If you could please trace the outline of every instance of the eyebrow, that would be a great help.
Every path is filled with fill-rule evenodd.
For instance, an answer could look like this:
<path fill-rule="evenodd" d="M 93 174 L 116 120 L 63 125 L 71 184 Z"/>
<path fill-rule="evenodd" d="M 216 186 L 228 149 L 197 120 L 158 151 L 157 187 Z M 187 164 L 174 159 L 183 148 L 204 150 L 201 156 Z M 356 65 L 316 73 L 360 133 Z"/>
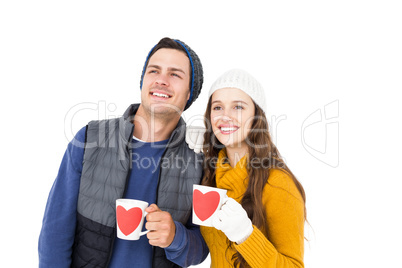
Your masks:
<path fill-rule="evenodd" d="M 232 103 L 241 103 L 247 105 L 249 105 L 247 103 L 241 100 L 234 100 L 236 101 L 232 101 Z M 215 100 L 217 101 L 213 101 L 211 104 L 223 102 L 220 100 Z"/>
<path fill-rule="evenodd" d="M 181 70 L 183 69 L 172 67 L 168 67 L 168 70 L 171 71 L 176 72 L 180 72 L 184 74 L 186 74 L 185 71 Z M 159 70 L 163 69 L 158 65 L 148 65 L 147 69 L 150 68 L 154 68 Z"/>

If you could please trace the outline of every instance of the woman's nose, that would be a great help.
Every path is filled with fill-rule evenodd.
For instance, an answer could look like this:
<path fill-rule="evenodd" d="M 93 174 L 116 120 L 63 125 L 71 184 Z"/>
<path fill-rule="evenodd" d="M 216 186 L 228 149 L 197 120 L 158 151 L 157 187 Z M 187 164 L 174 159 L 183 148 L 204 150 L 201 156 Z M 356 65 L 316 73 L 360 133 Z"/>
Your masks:
<path fill-rule="evenodd" d="M 225 113 L 222 117 L 221 119 L 225 121 L 232 121 L 232 118 L 228 115 Z"/>
<path fill-rule="evenodd" d="M 232 118 L 229 116 L 225 114 L 227 113 L 223 113 L 214 117 L 213 118 L 214 121 L 222 120 L 223 121 L 232 121 Z"/>

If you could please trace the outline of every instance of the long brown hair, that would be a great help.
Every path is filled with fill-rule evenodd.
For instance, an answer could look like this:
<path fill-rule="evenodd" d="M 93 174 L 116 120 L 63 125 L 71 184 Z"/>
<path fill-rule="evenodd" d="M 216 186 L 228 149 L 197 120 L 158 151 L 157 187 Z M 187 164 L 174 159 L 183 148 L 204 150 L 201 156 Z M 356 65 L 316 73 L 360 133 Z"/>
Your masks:
<path fill-rule="evenodd" d="M 264 112 L 255 102 L 255 114 L 251 128 L 246 140 L 248 147 L 249 159 L 257 159 L 261 161 L 253 161 L 252 166 L 248 164 L 247 169 L 249 182 L 246 190 L 241 200 L 241 204 L 246 211 L 253 224 L 261 230 L 268 231 L 267 217 L 262 202 L 263 189 L 268 181 L 271 169 L 279 169 L 285 172 L 291 177 L 300 193 L 305 205 L 306 199 L 304 190 L 301 184 L 287 166 L 276 147 L 272 141 L 269 131 L 269 126 Z M 202 184 L 210 186 L 216 187 L 215 172 L 219 151 L 225 147 L 217 139 L 212 130 L 211 121 L 211 105 L 212 97 L 211 95 L 205 114 L 204 123 L 207 130 L 204 135 L 204 145 L 203 149 L 205 155 L 204 176 Z M 234 266 L 245 267 L 247 261 L 237 252 L 233 257 Z M 304 216 L 306 221 L 306 208 L 304 205 Z"/>

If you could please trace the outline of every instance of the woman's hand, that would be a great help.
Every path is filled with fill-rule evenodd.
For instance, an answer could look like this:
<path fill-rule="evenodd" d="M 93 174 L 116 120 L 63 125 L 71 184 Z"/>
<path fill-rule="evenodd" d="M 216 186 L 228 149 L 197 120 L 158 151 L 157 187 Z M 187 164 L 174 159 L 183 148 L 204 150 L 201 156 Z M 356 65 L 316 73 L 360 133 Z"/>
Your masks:
<path fill-rule="evenodd" d="M 222 206 L 220 210 L 213 216 L 212 223 L 213 227 L 224 232 L 227 237 L 230 241 L 235 242 L 239 244 L 243 242 L 250 236 L 253 231 L 252 221 L 248 218 L 247 213 L 240 204 L 231 198 L 227 198 L 225 202 Z"/>

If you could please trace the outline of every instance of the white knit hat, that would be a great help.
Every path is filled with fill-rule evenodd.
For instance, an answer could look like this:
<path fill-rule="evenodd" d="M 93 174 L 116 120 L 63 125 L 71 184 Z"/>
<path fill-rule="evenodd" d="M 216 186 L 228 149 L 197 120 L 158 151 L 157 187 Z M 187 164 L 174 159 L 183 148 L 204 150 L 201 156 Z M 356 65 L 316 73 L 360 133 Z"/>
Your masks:
<path fill-rule="evenodd" d="M 209 92 L 209 98 L 216 90 L 224 88 L 235 88 L 239 89 L 243 91 L 250 96 L 253 101 L 265 112 L 266 110 L 266 105 L 265 94 L 263 88 L 259 82 L 253 77 L 248 73 L 243 70 L 237 69 L 233 69 L 228 71 L 218 78 L 213 84 Z"/>

